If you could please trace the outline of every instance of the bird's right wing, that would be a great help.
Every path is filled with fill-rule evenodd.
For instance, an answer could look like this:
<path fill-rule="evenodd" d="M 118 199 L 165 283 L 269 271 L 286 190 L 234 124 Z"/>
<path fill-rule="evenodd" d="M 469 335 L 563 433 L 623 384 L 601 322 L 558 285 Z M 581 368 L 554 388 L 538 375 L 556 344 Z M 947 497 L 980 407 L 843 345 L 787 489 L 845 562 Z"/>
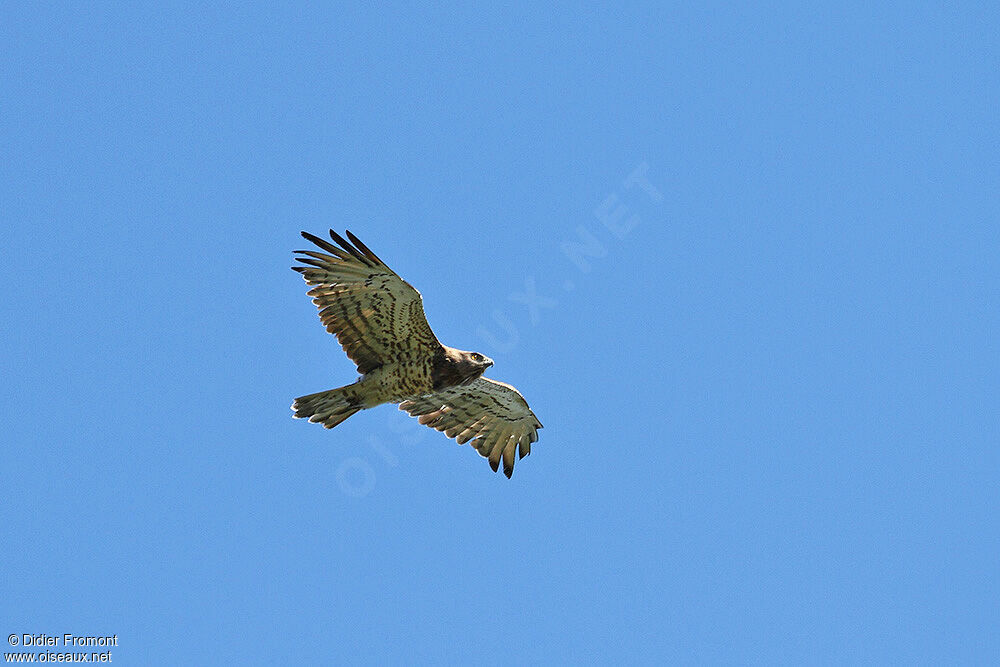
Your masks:
<path fill-rule="evenodd" d="M 328 332 L 336 336 L 350 359 L 356 363 L 359 373 L 364 374 L 407 353 L 411 356 L 433 355 L 441 346 L 426 320 L 419 292 L 396 274 L 355 236 L 347 230 L 349 242 L 330 229 L 330 236 L 340 247 L 304 231 L 301 235 L 324 251 L 299 250 L 297 260 L 306 266 L 291 267 L 302 274 L 307 284 L 315 286 L 308 294 L 319 309 L 319 315 Z"/>
<path fill-rule="evenodd" d="M 418 417 L 419 422 L 444 433 L 461 444 L 473 439 L 472 445 L 482 456 L 487 457 L 493 470 L 497 471 L 502 457 L 505 476 L 511 478 L 517 449 L 520 459 L 529 454 L 531 443 L 538 439 L 537 431 L 542 425 L 519 392 L 510 385 L 481 377 L 466 385 L 459 385 L 402 402 L 398 408 Z"/>

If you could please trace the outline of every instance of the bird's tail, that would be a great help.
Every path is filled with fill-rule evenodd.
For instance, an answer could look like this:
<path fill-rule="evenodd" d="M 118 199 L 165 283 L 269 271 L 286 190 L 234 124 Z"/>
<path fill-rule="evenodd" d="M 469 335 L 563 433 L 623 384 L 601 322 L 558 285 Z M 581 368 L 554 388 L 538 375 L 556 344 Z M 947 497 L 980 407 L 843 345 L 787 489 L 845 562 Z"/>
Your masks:
<path fill-rule="evenodd" d="M 296 398 L 290 408 L 295 411 L 294 418 L 305 418 L 314 423 L 322 423 L 325 428 L 332 428 L 341 423 L 364 407 L 358 393 L 357 383 L 347 386 L 308 395 Z"/>

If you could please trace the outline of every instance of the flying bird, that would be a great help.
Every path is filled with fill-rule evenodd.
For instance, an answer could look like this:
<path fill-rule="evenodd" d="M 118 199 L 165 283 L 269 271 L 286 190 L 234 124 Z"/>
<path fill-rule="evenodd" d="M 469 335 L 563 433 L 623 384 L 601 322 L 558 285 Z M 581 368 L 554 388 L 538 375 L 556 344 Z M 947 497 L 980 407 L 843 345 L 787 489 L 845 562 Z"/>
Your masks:
<path fill-rule="evenodd" d="M 298 249 L 296 260 L 305 266 L 291 267 L 303 275 L 327 331 L 335 335 L 349 358 L 356 364 L 360 377 L 350 385 L 295 398 L 292 407 L 295 416 L 333 428 L 357 412 L 386 403 L 398 403 L 400 409 L 461 444 L 472 441 L 472 447 L 488 460 L 495 473 L 502 459 L 504 474 L 511 478 L 517 451 L 518 459 L 528 455 L 542 425 L 519 392 L 510 385 L 481 376 L 495 362 L 480 353 L 459 350 L 440 343 L 427 322 L 420 293 L 385 264 L 350 231 L 346 232 L 349 242 L 330 229 L 330 237 L 337 245 L 304 231 L 300 234 L 324 252 Z"/>

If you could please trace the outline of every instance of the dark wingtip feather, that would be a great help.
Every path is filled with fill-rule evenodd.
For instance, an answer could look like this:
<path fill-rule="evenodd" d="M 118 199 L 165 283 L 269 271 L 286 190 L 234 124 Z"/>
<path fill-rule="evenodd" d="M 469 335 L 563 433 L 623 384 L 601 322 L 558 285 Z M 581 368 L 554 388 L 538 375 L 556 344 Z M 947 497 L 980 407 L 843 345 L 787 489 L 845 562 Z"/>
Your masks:
<path fill-rule="evenodd" d="M 370 259 L 376 263 L 385 266 L 384 262 L 359 239 L 353 234 L 349 230 L 345 230 L 346 234 L 353 244 L 360 250 Z"/>
<path fill-rule="evenodd" d="M 372 266 L 371 261 L 367 258 L 356 248 L 332 229 L 330 229 L 329 232 L 331 238 L 339 244 L 354 257 L 367 266 Z"/>
<path fill-rule="evenodd" d="M 310 233 L 305 231 L 301 231 L 301 235 L 306 239 L 323 249 L 335 254 L 340 252 L 340 250 L 325 240 Z"/>

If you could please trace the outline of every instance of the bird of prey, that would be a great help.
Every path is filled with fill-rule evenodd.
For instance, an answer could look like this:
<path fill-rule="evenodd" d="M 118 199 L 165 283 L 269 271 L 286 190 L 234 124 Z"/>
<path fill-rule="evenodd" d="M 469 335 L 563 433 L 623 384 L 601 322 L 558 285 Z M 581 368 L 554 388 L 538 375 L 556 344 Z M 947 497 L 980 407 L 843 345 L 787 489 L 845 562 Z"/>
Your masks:
<path fill-rule="evenodd" d="M 360 410 L 386 403 L 399 403 L 399 408 L 461 444 L 472 440 L 472 446 L 487 460 L 495 473 L 502 459 L 505 477 L 511 478 L 517 451 L 519 459 L 529 454 L 542 425 L 516 388 L 481 376 L 495 362 L 480 353 L 459 350 L 440 343 L 426 321 L 420 293 L 387 266 L 350 231 L 346 232 L 349 242 L 330 229 L 330 238 L 338 245 L 303 231 L 301 235 L 323 251 L 299 250 L 296 260 L 305 266 L 291 267 L 303 275 L 327 331 L 335 335 L 349 358 L 356 364 L 360 377 L 353 384 L 296 398 L 293 404 L 294 416 L 333 428 Z"/>

